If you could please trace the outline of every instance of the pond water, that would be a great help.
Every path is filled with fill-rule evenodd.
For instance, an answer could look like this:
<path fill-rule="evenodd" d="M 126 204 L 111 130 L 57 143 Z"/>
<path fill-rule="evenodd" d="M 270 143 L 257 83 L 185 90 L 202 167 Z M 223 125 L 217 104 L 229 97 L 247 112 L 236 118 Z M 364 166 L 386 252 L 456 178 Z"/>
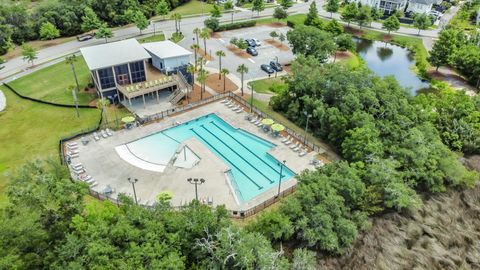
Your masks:
<path fill-rule="evenodd" d="M 421 80 L 411 69 L 415 64 L 414 54 L 409 50 L 405 48 L 387 43 L 378 41 L 374 41 L 363 39 L 353 38 L 357 45 L 357 51 L 366 63 L 369 68 L 378 75 L 382 77 L 392 75 L 396 78 L 400 85 L 409 89 L 411 94 L 415 95 L 418 91 L 429 87 L 428 83 Z"/>

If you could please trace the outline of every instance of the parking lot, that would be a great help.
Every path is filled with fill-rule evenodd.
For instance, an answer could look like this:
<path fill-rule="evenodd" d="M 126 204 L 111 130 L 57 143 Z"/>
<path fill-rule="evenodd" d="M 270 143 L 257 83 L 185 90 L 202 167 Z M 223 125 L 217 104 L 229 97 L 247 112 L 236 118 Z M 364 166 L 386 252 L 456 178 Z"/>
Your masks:
<path fill-rule="evenodd" d="M 287 40 L 284 41 L 282 48 L 277 48 L 281 44 L 277 42 L 276 46 L 270 44 L 265 41 L 271 39 L 270 34 L 272 31 L 276 31 L 280 35 L 281 32 L 285 35 L 290 28 L 286 27 L 274 27 L 267 25 L 265 25 L 228 31 L 217 33 L 209 40 L 207 40 L 207 52 L 213 54 L 214 60 L 208 62 L 207 66 L 218 69 L 218 59 L 215 55 L 215 52 L 222 49 L 226 55 L 222 60 L 222 66 L 238 76 L 240 75 L 235 73 L 238 65 L 243 64 L 247 66 L 249 71 L 245 76 L 246 80 L 264 77 L 269 75 L 266 72 L 260 69 L 260 64 L 269 64 L 270 62 L 278 57 L 278 61 L 283 65 L 292 61 L 294 56 L 290 49 Z M 262 45 L 256 48 L 258 52 L 258 56 L 247 55 L 244 53 L 240 56 L 229 50 L 230 40 L 233 37 L 246 39 L 255 38 L 261 41 Z M 200 45 L 203 50 L 203 40 L 201 40 Z"/>

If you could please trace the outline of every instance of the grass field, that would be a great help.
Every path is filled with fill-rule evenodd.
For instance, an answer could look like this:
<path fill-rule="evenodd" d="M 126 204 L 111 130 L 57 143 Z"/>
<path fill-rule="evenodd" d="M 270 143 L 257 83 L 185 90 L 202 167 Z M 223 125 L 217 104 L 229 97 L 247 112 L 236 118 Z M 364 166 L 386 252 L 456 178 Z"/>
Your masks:
<path fill-rule="evenodd" d="M 76 117 L 74 108 L 63 108 L 46 105 L 21 99 L 5 88 L 1 88 L 7 99 L 7 107 L 5 111 L 0 113 L 0 122 L 2 126 L 0 130 L 0 208 L 5 203 L 4 190 L 8 180 L 6 173 L 28 160 L 35 158 L 43 158 L 51 156 L 58 160 L 58 141 L 61 137 L 70 135 L 74 133 L 94 126 L 100 120 L 100 112 L 96 109 L 80 109 L 80 118 Z"/>
<path fill-rule="evenodd" d="M 162 41 L 166 40 L 165 39 L 165 35 L 162 33 L 154 36 L 150 36 L 145 38 L 141 38 L 137 40 L 141 43 L 155 42 Z"/>
<path fill-rule="evenodd" d="M 75 86 L 75 81 L 71 67 L 63 61 L 45 68 L 38 72 L 35 72 L 9 83 L 12 87 L 20 93 L 27 96 L 47 101 L 66 104 L 73 104 L 72 92 L 66 89 L 70 86 Z M 75 64 L 75 68 L 79 82 L 80 87 L 80 91 L 77 95 L 80 104 L 88 104 L 93 98 L 93 94 L 85 93 L 83 90 L 90 80 L 90 74 L 83 57 L 77 57 L 78 60 Z"/>
<path fill-rule="evenodd" d="M 277 93 L 283 89 L 285 89 L 287 86 L 280 77 L 275 78 L 273 76 L 272 78 L 268 78 L 249 82 L 248 84 L 252 86 L 256 93 L 265 93 L 270 94 Z"/>
<path fill-rule="evenodd" d="M 209 13 L 212 8 L 213 8 L 213 4 L 208 4 L 210 3 L 203 2 L 196 0 L 192 0 L 178 7 L 171 11 L 171 15 L 173 13 L 178 13 L 183 16 L 195 15 L 196 14 Z M 221 8 L 220 6 L 220 10 L 223 10 L 222 6 Z"/>

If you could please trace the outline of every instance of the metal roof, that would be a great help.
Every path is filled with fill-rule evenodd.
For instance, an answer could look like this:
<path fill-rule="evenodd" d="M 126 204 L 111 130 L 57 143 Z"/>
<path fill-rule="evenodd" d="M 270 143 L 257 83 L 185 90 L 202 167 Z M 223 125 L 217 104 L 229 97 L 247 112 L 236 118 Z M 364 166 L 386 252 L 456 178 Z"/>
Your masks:
<path fill-rule="evenodd" d="M 410 2 L 419 4 L 428 5 L 434 4 L 437 1 L 433 0 L 410 0 Z"/>
<path fill-rule="evenodd" d="M 142 45 L 149 53 L 158 57 L 162 59 L 177 57 L 182 56 L 188 56 L 192 54 L 191 52 L 179 45 L 169 40 L 164 41 L 147 43 L 142 44 Z"/>
<path fill-rule="evenodd" d="M 95 46 L 81 48 L 80 50 L 90 70 L 95 70 L 122 64 L 139 61 L 150 58 L 150 56 L 143 48 L 136 39 L 129 39 Z"/>

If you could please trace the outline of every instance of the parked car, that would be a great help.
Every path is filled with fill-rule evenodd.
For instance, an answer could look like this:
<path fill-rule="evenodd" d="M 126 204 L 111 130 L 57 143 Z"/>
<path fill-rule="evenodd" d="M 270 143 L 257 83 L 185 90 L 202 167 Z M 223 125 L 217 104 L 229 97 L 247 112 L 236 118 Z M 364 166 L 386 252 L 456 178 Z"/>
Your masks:
<path fill-rule="evenodd" d="M 256 45 L 255 41 L 252 39 L 245 39 L 245 41 L 249 47 L 255 47 Z"/>
<path fill-rule="evenodd" d="M 95 33 L 87 33 L 89 34 L 80 35 L 76 37 L 78 41 L 82 42 L 85 41 L 89 40 L 95 37 Z"/>
<path fill-rule="evenodd" d="M 262 70 L 269 74 L 271 74 L 275 72 L 273 68 L 269 65 L 266 64 L 262 64 L 261 67 Z"/>
<path fill-rule="evenodd" d="M 257 46 L 261 46 L 263 44 L 260 42 L 261 41 L 255 38 L 251 39 L 254 41 L 256 47 Z"/>
<path fill-rule="evenodd" d="M 270 64 L 270 65 L 275 71 L 279 72 L 283 70 L 283 68 L 281 64 L 275 61 L 271 61 Z"/>
<path fill-rule="evenodd" d="M 246 50 L 247 53 L 253 56 L 257 56 L 258 54 L 257 50 L 253 47 L 248 47 Z"/>

